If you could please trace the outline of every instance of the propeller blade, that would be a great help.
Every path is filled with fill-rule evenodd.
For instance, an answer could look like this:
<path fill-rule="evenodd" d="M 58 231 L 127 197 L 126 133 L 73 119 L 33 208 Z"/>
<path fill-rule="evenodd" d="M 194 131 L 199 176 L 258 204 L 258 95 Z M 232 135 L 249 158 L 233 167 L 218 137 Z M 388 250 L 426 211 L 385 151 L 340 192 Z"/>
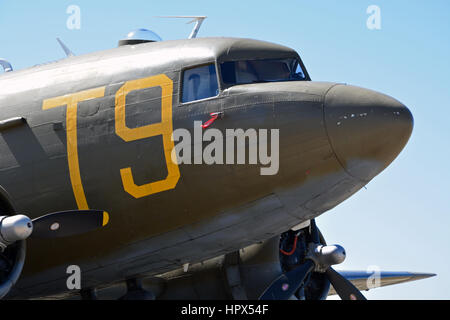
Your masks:
<path fill-rule="evenodd" d="M 98 210 L 75 210 L 71 211 L 58 212 L 46 215 L 32 220 L 33 224 L 33 232 L 31 236 L 37 238 L 57 238 L 71 236 L 85 233 L 104 226 L 109 222 L 109 216 L 107 212 Z"/>
<path fill-rule="evenodd" d="M 304 264 L 278 277 L 265 291 L 259 298 L 261 300 L 287 300 L 294 295 L 294 294 L 300 287 L 306 278 L 309 273 L 314 269 L 314 263 L 310 260 L 306 260 Z"/>
<path fill-rule="evenodd" d="M 326 271 L 327 276 L 329 280 L 334 288 L 336 292 L 342 300 L 367 300 L 358 289 L 348 280 L 333 269 L 333 268 L 329 267 Z"/>

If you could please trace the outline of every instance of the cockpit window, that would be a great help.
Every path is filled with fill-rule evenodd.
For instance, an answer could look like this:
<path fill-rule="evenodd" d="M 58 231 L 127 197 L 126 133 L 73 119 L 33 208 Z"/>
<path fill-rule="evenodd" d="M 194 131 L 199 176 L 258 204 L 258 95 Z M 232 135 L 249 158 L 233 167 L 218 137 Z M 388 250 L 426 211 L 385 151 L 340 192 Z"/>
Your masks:
<path fill-rule="evenodd" d="M 223 82 L 228 85 L 245 84 L 263 82 L 290 81 L 306 80 L 305 74 L 298 60 L 293 58 L 287 59 L 275 59 L 253 60 L 246 60 L 225 62 L 221 64 L 221 71 Z"/>
<path fill-rule="evenodd" d="M 206 65 L 185 70 L 183 75 L 183 79 L 182 100 L 183 103 L 207 98 L 217 96 L 219 92 L 216 69 L 214 64 Z"/>

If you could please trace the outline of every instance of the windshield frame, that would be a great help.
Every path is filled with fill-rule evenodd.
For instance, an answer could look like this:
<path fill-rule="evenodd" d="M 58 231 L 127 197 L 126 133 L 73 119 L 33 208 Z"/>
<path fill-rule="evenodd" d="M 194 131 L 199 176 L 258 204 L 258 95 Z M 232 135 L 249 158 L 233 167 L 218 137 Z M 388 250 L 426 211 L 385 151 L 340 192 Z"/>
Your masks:
<path fill-rule="evenodd" d="M 309 74 L 302 60 L 299 55 L 291 56 L 284 56 L 280 55 L 280 56 L 267 57 L 261 58 L 256 58 L 252 57 L 235 59 L 221 59 L 220 61 L 216 61 L 219 80 L 220 84 L 219 86 L 221 91 L 235 86 L 252 84 L 259 83 L 285 82 L 288 81 L 311 81 Z M 263 60 L 278 60 L 276 59 L 282 60 L 289 59 L 293 59 L 297 60 L 298 65 L 300 66 L 304 74 L 305 78 L 304 80 L 290 80 L 268 81 L 266 82 L 262 81 L 260 82 L 246 83 L 238 84 L 240 83 L 229 84 L 224 82 L 222 72 L 222 64 L 228 62 L 234 62 L 248 60 L 246 61 Z"/>
<path fill-rule="evenodd" d="M 220 96 L 224 89 L 222 83 L 219 65 L 216 59 L 211 61 L 206 62 L 199 64 L 195 64 L 183 67 L 179 72 L 178 97 L 178 102 L 179 106 L 187 105 L 210 100 L 216 99 Z M 184 78 L 184 73 L 188 70 L 205 66 L 209 66 L 210 65 L 214 65 L 216 74 L 216 78 L 218 89 L 218 94 L 213 96 L 208 97 L 196 100 L 189 101 L 183 102 Z"/>

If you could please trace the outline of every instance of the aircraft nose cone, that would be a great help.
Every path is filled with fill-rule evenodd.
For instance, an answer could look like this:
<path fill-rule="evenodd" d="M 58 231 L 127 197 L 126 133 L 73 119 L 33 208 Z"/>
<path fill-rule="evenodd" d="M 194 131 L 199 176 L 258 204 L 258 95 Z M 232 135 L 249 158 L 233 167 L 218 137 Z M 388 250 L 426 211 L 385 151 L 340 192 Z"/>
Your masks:
<path fill-rule="evenodd" d="M 338 159 L 347 172 L 354 177 L 365 181 L 369 181 L 383 170 L 397 157 L 408 141 L 411 135 L 413 127 L 413 117 L 408 108 L 398 101 L 386 95 L 358 87 L 343 85 L 336 85 L 326 93 L 324 104 L 325 112 L 325 122 L 330 142 Z"/>

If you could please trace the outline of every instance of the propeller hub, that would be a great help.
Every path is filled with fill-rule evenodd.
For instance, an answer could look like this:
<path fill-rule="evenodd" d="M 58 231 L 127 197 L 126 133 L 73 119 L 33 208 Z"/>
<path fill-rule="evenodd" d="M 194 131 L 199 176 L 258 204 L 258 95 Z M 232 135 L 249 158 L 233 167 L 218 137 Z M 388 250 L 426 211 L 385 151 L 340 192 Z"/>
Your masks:
<path fill-rule="evenodd" d="M 313 243 L 311 243 L 307 254 L 305 259 L 309 259 L 313 261 L 315 265 L 315 271 L 318 272 L 324 273 L 330 266 L 342 263 L 346 259 L 346 254 L 345 250 L 342 246 L 338 245 L 325 245 L 325 246 Z"/>
<path fill-rule="evenodd" d="M 30 218 L 24 215 L 14 215 L 16 216 L 4 217 L 0 217 L 0 246 L 5 247 L 10 244 L 18 241 L 27 239 L 31 234 L 33 230 L 33 224 Z"/>

